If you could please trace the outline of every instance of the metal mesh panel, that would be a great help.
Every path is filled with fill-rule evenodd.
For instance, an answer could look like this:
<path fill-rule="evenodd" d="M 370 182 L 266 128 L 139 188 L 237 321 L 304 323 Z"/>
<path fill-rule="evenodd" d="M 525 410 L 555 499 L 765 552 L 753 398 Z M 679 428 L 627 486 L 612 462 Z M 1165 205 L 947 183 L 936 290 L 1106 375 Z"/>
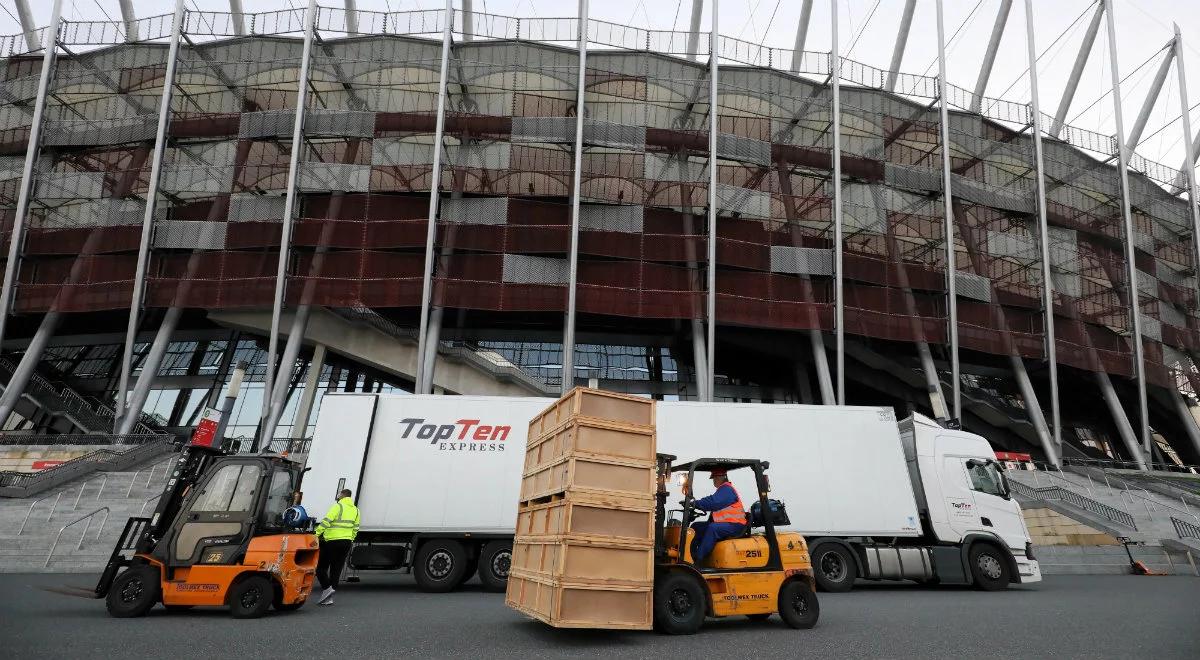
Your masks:
<path fill-rule="evenodd" d="M 805 248 L 775 245 L 770 247 L 770 271 L 782 273 L 821 275 L 829 276 L 833 274 L 833 252 L 827 249 Z"/>
<path fill-rule="evenodd" d="M 45 122 L 42 143 L 47 146 L 98 146 L 154 139 L 157 123 L 157 117 L 146 115 L 136 117 L 107 120 L 63 120 L 49 121 Z"/>
<path fill-rule="evenodd" d="M 503 259 L 503 281 L 508 283 L 523 284 L 566 284 L 569 280 L 569 263 L 564 259 L 559 259 L 512 254 L 504 254 Z"/>
<path fill-rule="evenodd" d="M 282 221 L 286 199 L 281 196 L 240 193 L 231 195 L 228 218 L 230 222 L 243 221 Z"/>
<path fill-rule="evenodd" d="M 433 160 L 433 147 L 431 141 L 418 141 L 418 138 L 381 138 L 373 139 L 372 150 L 372 165 L 384 166 L 432 165 Z"/>
<path fill-rule="evenodd" d="M 470 224 L 495 225 L 502 225 L 508 223 L 508 199 L 500 196 L 490 198 L 473 198 L 445 199 L 441 201 L 440 212 L 440 217 L 443 221 Z"/>
<path fill-rule="evenodd" d="M 646 143 L 646 130 L 644 126 L 622 124 L 613 122 L 585 118 L 583 139 L 585 144 L 612 147 L 637 151 L 643 151 Z"/>
<path fill-rule="evenodd" d="M 581 204 L 579 218 L 580 229 L 586 229 L 641 234 L 644 230 L 644 220 L 645 208 L 641 206 Z"/>
<path fill-rule="evenodd" d="M 364 192 L 368 190 L 370 177 L 370 166 L 329 163 L 315 163 L 307 162 L 301 168 L 297 182 L 297 186 L 300 190 L 308 192 L 337 191 Z"/>
<path fill-rule="evenodd" d="M 295 115 L 293 110 L 278 110 L 276 111 L 247 112 L 241 113 L 238 134 L 238 138 L 290 137 L 293 131 Z"/>
<path fill-rule="evenodd" d="M 48 172 L 38 175 L 36 195 L 41 199 L 51 200 L 72 199 L 96 199 L 103 196 L 105 177 L 103 172 Z"/>
<path fill-rule="evenodd" d="M 315 136 L 325 135 L 343 137 L 360 137 L 369 138 L 374 135 L 376 117 L 374 112 L 339 110 L 331 110 L 313 109 L 306 112 L 304 120 L 304 134 Z M 288 130 L 292 129 L 289 121 Z"/>
<path fill-rule="evenodd" d="M 521 142 L 573 143 L 575 131 L 575 117 L 513 117 L 512 122 L 512 142 Z"/>
<path fill-rule="evenodd" d="M 717 152 L 719 157 L 730 160 L 760 165 L 769 165 L 771 161 L 771 148 L 770 143 L 766 141 L 736 136 L 722 133 L 717 135 Z"/>
<path fill-rule="evenodd" d="M 157 223 L 152 243 L 156 247 L 219 250 L 225 248 L 225 223 L 200 221 L 166 220 Z"/>
<path fill-rule="evenodd" d="M 960 296 L 984 302 L 992 302 L 992 288 L 990 280 L 985 277 L 973 274 L 961 272 L 956 273 L 957 294 Z"/>
<path fill-rule="evenodd" d="M 771 214 L 771 199 L 769 193 L 733 186 L 717 184 L 717 206 L 719 210 L 747 217 L 769 218 Z"/>

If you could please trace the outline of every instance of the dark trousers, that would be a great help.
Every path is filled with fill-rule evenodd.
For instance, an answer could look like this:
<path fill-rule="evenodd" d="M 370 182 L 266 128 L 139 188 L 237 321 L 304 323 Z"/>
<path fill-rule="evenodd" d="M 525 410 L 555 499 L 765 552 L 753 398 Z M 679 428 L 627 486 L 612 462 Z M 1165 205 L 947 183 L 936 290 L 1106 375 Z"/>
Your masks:
<path fill-rule="evenodd" d="M 698 566 L 711 553 L 717 541 L 744 533 L 746 525 L 739 523 L 717 523 L 706 521 L 693 523 L 692 527 L 695 531 L 691 550 L 693 562 Z"/>
<path fill-rule="evenodd" d="M 319 554 L 316 572 L 317 579 L 322 589 L 330 587 L 337 589 L 342 570 L 352 546 L 352 541 L 347 539 L 326 541 L 322 538 L 319 542 Z"/>

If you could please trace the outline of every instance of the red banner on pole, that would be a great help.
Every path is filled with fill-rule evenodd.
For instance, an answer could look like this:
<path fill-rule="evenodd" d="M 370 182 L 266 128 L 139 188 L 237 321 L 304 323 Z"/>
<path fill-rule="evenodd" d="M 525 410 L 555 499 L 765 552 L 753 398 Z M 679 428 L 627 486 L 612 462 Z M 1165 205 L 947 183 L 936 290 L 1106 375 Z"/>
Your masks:
<path fill-rule="evenodd" d="M 191 445 L 195 446 L 212 447 L 219 442 L 216 437 L 216 432 L 221 416 L 221 412 L 212 408 L 206 408 L 199 422 L 196 426 L 191 439 Z"/>

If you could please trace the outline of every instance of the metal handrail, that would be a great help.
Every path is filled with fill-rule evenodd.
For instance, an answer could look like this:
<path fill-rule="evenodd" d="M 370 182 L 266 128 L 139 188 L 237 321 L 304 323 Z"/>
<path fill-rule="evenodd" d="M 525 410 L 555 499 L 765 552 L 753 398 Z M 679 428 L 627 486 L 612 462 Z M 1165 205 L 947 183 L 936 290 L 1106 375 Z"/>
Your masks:
<path fill-rule="evenodd" d="M 77 545 L 77 550 L 81 549 L 87 534 L 90 529 L 91 519 L 103 510 L 105 514 L 95 538 L 97 541 L 102 534 L 111 510 L 106 506 L 89 513 L 63 526 L 58 532 L 51 546 L 44 563 L 43 568 L 47 568 L 54 551 L 60 539 L 63 532 L 68 528 L 86 520 L 88 521 Z"/>
<path fill-rule="evenodd" d="M 105 473 L 99 476 L 89 479 L 80 484 L 79 489 L 72 511 L 77 510 L 79 504 L 87 485 L 91 483 L 97 479 L 101 479 L 101 486 L 96 495 L 95 499 L 98 501 L 107 483 L 109 475 Z"/>
<path fill-rule="evenodd" d="M 61 497 L 64 491 L 60 491 L 54 495 L 48 495 L 31 503 L 20 527 L 18 534 L 19 537 L 23 532 L 34 507 L 39 503 L 54 497 L 55 501 L 46 519 L 46 523 L 50 521 Z"/>
<path fill-rule="evenodd" d="M 1134 496 L 1141 497 L 1144 501 L 1154 505 L 1156 510 L 1160 507 L 1189 516 L 1200 522 L 1200 516 L 1188 510 L 1184 510 L 1154 499 L 1150 497 L 1149 493 L 1144 489 L 1131 489 L 1127 488 L 1121 493 L 1130 495 L 1131 501 Z M 1141 495 L 1136 492 L 1139 490 L 1143 491 Z"/>
<path fill-rule="evenodd" d="M 1127 512 L 1114 508 L 1070 490 L 1057 486 L 1051 486 L 1036 488 L 1014 481 L 1010 481 L 1010 486 L 1015 492 L 1031 499 L 1044 500 L 1060 500 L 1077 507 L 1104 517 L 1112 522 L 1124 525 L 1136 531 L 1137 527 L 1133 517 Z"/>
<path fill-rule="evenodd" d="M 1186 521 L 1171 516 L 1171 520 L 1175 529 L 1176 533 L 1179 538 L 1193 538 L 1200 539 L 1200 526 L 1195 525 Z"/>
<path fill-rule="evenodd" d="M 145 510 L 149 503 L 158 499 L 162 496 L 161 492 L 144 501 L 138 515 L 140 516 L 144 514 Z"/>

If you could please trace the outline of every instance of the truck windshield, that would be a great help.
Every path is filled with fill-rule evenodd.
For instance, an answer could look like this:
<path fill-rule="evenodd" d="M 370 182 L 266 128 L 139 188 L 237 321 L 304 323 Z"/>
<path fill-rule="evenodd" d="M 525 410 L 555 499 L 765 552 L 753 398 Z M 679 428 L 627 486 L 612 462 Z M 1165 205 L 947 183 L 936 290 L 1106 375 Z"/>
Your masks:
<path fill-rule="evenodd" d="M 1000 497 L 1008 497 L 1007 485 L 996 463 L 992 461 L 969 461 L 967 466 L 970 477 L 972 490 Z"/>

